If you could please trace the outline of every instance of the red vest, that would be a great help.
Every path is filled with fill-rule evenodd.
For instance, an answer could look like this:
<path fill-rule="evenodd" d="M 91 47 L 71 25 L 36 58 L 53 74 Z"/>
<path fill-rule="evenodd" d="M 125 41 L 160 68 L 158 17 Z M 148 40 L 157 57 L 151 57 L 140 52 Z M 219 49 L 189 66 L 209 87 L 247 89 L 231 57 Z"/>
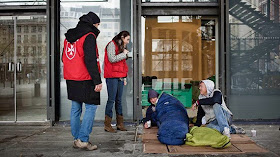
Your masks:
<path fill-rule="evenodd" d="M 127 76 L 128 68 L 126 62 L 126 60 L 124 59 L 118 62 L 112 63 L 109 61 L 107 51 L 107 45 L 105 49 L 104 66 L 104 78 L 120 78 L 125 77 Z M 115 55 L 117 55 L 119 54 L 118 49 L 118 47 L 114 41 L 111 41 L 114 43 L 115 47 Z"/>
<path fill-rule="evenodd" d="M 91 32 L 86 34 L 72 44 L 65 39 L 64 42 L 64 47 L 62 59 L 64 65 L 63 67 L 64 79 L 69 80 L 81 81 L 86 80 L 92 80 L 92 79 L 86 67 L 84 60 L 84 54 L 83 45 L 86 37 L 90 34 L 94 35 L 95 39 L 96 38 L 95 34 Z M 96 43 L 96 47 L 97 65 L 99 70 L 99 74 L 100 72 L 99 57 L 97 45 Z"/>

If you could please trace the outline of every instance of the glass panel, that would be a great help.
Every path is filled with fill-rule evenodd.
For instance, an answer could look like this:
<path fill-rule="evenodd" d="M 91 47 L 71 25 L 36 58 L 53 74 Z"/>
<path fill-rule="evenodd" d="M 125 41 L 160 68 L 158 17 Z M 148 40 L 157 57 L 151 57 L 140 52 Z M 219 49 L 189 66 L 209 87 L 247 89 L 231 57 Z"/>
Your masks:
<path fill-rule="evenodd" d="M 230 102 L 230 106 L 236 115 L 236 118 L 245 119 L 275 119 L 279 118 L 280 84 L 280 51 L 279 46 L 280 42 L 279 13 L 279 1 L 262 0 L 263 1 L 245 0 L 242 1 L 238 0 L 230 0 L 230 14 L 229 18 L 230 22 L 230 63 L 231 67 L 230 76 L 230 80 L 226 80 L 230 83 L 230 93 L 229 97 Z M 266 109 L 267 110 L 261 112 L 264 104 Z M 253 108 L 257 110 L 256 112 L 252 112 Z M 242 112 L 239 111 L 242 106 Z"/>
<path fill-rule="evenodd" d="M 97 43 L 99 52 L 99 57 L 101 66 L 103 67 L 104 54 L 104 50 L 109 41 L 122 30 L 132 30 L 131 25 L 131 3 L 127 3 L 127 1 L 122 2 L 119 0 L 111 0 L 113 1 L 94 3 L 81 3 L 83 2 L 67 3 L 61 2 L 61 11 L 60 13 L 61 17 L 60 21 L 61 29 L 61 36 L 60 40 L 61 44 L 61 51 L 63 48 L 63 42 L 65 38 L 64 34 L 65 34 L 68 29 L 73 28 L 77 25 L 80 16 L 86 14 L 90 11 L 94 12 L 100 17 L 101 23 L 99 27 L 100 33 L 97 39 Z M 124 87 L 122 103 L 124 118 L 127 119 L 132 119 L 133 115 L 133 96 L 132 98 L 133 91 L 132 64 L 132 60 L 128 58 L 127 62 L 129 69 L 127 80 L 128 81 L 128 85 Z M 63 77 L 63 64 L 61 64 L 61 97 L 60 120 L 69 120 L 70 116 L 71 102 L 67 99 L 67 95 L 66 82 Z M 106 82 L 104 78 L 102 73 L 103 88 L 101 92 L 101 104 L 98 108 L 96 114 L 95 120 L 104 120 L 105 114 L 105 109 L 107 101 L 107 93 Z M 131 45 L 132 44 L 128 45 L 128 50 L 132 50 Z M 103 69 L 100 70 L 103 71 Z"/>
<path fill-rule="evenodd" d="M 46 0 L 3 0 L 0 2 L 0 6 L 5 5 L 46 5 Z"/>
<path fill-rule="evenodd" d="M 15 113 L 14 94 L 14 70 L 15 66 L 14 61 L 14 19 L 11 17 L 0 16 L 0 82 L 0 121 L 14 121 L 15 119 Z"/>
<path fill-rule="evenodd" d="M 200 2 L 198 3 L 203 2 L 201 3 L 205 2 L 209 2 L 207 3 L 212 2 L 218 2 L 218 0 L 142 0 L 142 2 L 196 2 L 196 3 Z"/>
<path fill-rule="evenodd" d="M 147 96 L 148 90 L 152 88 L 155 89 L 159 92 L 163 91 L 175 95 L 186 107 L 190 107 L 192 103 L 192 100 L 197 100 L 198 94 L 198 81 L 215 76 L 215 56 L 216 52 L 215 45 L 215 19 L 206 19 L 200 16 L 165 16 L 151 17 L 147 16 L 142 18 L 143 24 L 142 23 L 143 37 L 142 68 L 143 79 L 142 94 L 142 106 L 149 105 L 147 101 Z"/>
<path fill-rule="evenodd" d="M 16 97 L 17 105 L 17 121 L 45 121 L 47 113 L 46 109 L 47 105 L 47 62 L 46 41 L 42 42 L 41 38 L 47 34 L 45 29 L 39 32 L 39 27 L 46 27 L 46 23 L 47 19 L 46 16 L 22 16 L 17 18 L 17 26 L 31 31 L 24 31 L 16 34 L 22 38 L 24 42 L 17 43 L 17 61 L 16 65 L 17 75 L 17 83 L 16 87 L 17 91 Z"/>
<path fill-rule="evenodd" d="M 105 2 L 109 0 L 82 0 L 80 1 L 87 2 Z M 61 2 L 69 2 L 73 3 L 74 2 L 79 2 L 75 0 L 61 0 Z"/>

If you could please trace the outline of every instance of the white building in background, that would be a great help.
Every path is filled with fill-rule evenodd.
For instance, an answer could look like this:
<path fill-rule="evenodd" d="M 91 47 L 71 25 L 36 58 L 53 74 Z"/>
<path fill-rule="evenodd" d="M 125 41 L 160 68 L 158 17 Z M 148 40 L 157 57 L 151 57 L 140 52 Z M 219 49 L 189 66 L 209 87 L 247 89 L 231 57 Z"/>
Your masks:
<path fill-rule="evenodd" d="M 46 54 L 47 38 L 46 23 L 47 19 L 43 16 L 27 16 L 16 19 L 17 29 L 16 50 L 17 60 L 16 64 L 21 64 L 21 70 L 18 74 L 18 78 L 19 77 L 24 80 L 27 80 L 28 73 L 32 80 L 36 79 L 45 78 L 46 72 L 46 66 L 47 59 Z M 10 18 L 8 19 L 0 21 L 0 32 L 1 36 L 0 40 L 1 58 L 0 62 L 1 66 L 1 72 L 3 76 L 2 80 L 5 77 L 11 77 L 8 73 L 9 69 L 8 66 L 10 62 L 14 64 L 14 19 Z"/>

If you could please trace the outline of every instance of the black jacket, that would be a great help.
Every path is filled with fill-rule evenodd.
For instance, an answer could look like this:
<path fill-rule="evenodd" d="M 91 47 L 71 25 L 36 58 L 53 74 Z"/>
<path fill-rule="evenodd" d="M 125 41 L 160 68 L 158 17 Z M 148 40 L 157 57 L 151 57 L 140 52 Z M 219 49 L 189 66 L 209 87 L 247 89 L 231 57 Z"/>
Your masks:
<path fill-rule="evenodd" d="M 93 80 L 78 81 L 70 80 L 66 80 L 67 87 L 68 99 L 89 104 L 99 105 L 100 103 L 100 92 L 96 92 L 94 91 L 95 87 L 95 85 L 101 84 L 101 78 L 99 73 L 97 64 L 96 47 L 96 40 L 94 36 L 94 35 L 89 34 L 86 38 L 83 46 L 85 58 L 84 61 L 88 71 L 92 79 Z M 80 20 L 76 27 L 72 29 L 69 29 L 65 35 L 68 42 L 72 43 L 76 41 L 84 35 L 90 32 L 94 33 L 97 37 L 99 33 L 99 30 L 94 26 L 86 21 L 83 21 L 83 19 L 80 19 Z"/>

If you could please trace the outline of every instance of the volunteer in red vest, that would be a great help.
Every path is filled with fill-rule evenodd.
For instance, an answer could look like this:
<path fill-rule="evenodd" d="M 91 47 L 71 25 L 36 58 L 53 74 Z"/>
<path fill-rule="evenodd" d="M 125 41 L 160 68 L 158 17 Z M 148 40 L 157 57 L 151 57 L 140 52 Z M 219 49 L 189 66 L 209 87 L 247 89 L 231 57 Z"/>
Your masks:
<path fill-rule="evenodd" d="M 108 44 L 105 49 L 104 66 L 104 78 L 106 78 L 107 90 L 108 94 L 108 98 L 106 106 L 105 113 L 104 130 L 110 132 L 114 133 L 117 131 L 116 130 L 112 128 L 111 123 L 113 114 L 112 110 L 114 103 L 115 105 L 117 125 L 117 129 L 122 131 L 126 131 L 127 130 L 124 125 L 123 121 L 122 106 L 122 100 L 123 86 L 126 85 L 126 80 L 128 69 L 128 67 L 126 63 L 126 59 L 128 58 L 128 53 L 129 53 L 126 47 L 129 42 L 130 38 L 130 34 L 126 31 L 122 31 L 111 40 Z"/>
<path fill-rule="evenodd" d="M 77 25 L 74 29 L 69 29 L 65 35 L 64 47 L 62 59 L 63 63 L 63 67 L 64 77 L 66 80 L 67 87 L 68 99 L 72 100 L 71 117 L 70 115 L 71 130 L 74 141 L 73 146 L 75 148 L 81 148 L 87 150 L 93 150 L 97 149 L 97 145 L 92 145 L 89 141 L 89 135 L 92 131 L 93 124 L 97 107 L 100 103 L 100 92 L 102 88 L 102 82 L 101 82 L 97 43 L 96 44 L 96 39 L 99 33 L 98 27 L 100 24 L 100 20 L 98 16 L 93 12 L 89 12 L 89 13 L 80 17 Z M 82 108 L 83 102 L 85 105 L 85 111 L 83 119 L 80 124 L 80 119 L 82 112 Z"/>

